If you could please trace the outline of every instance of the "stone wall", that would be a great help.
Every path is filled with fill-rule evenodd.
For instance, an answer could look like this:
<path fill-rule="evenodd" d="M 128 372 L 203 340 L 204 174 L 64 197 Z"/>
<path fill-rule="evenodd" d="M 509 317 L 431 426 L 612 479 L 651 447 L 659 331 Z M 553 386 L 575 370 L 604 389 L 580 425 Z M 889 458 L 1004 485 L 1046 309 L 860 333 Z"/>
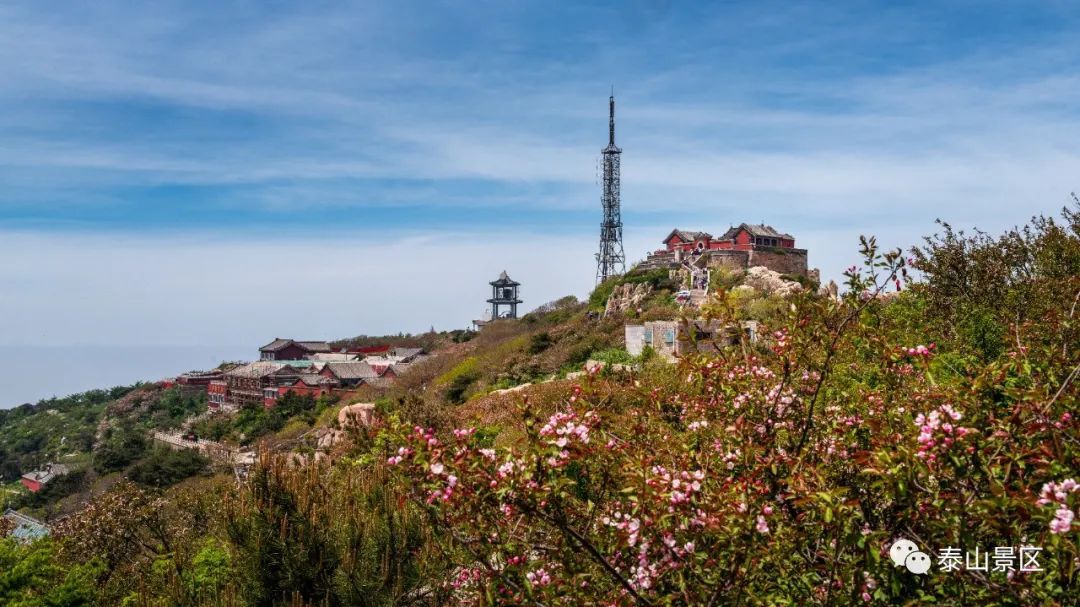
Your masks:
<path fill-rule="evenodd" d="M 747 267 L 763 266 L 781 274 L 808 276 L 807 253 L 806 249 L 784 249 L 778 248 L 762 248 L 751 250 Z"/>
<path fill-rule="evenodd" d="M 807 250 L 776 247 L 756 247 L 750 250 L 716 249 L 708 251 L 708 262 L 711 267 L 738 271 L 757 266 L 763 266 L 782 274 L 809 276 Z M 651 269 L 661 267 L 670 267 L 678 263 L 674 255 L 666 254 L 653 254 L 644 262 L 637 267 L 641 269 Z"/>
<path fill-rule="evenodd" d="M 750 256 L 750 252 L 742 250 L 714 250 L 710 252 L 709 265 L 713 267 L 721 267 L 730 270 L 734 270 L 738 271 L 747 269 Z"/>

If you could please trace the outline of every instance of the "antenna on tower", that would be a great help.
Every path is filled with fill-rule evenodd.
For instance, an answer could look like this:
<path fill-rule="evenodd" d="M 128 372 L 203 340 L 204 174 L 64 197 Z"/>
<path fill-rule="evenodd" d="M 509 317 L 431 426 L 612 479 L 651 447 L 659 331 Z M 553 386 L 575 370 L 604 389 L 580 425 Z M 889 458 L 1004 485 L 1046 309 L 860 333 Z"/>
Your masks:
<path fill-rule="evenodd" d="M 597 260 L 596 282 L 600 283 L 611 277 L 622 274 L 625 270 L 625 257 L 622 239 L 620 180 L 621 149 L 615 145 L 615 105 L 613 84 L 609 101 L 609 144 L 602 150 L 603 160 L 603 191 L 602 196 L 603 218 L 601 226 L 600 249 L 596 256 Z"/>

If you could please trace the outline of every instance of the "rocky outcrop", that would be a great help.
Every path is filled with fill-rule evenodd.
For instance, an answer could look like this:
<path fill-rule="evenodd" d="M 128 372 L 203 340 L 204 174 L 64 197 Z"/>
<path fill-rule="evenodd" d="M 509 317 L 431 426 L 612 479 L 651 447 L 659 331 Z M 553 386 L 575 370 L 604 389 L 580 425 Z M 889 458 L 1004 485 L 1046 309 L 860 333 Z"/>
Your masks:
<path fill-rule="evenodd" d="M 329 428 L 321 428 L 315 434 L 315 448 L 320 451 L 329 452 L 333 447 L 342 443 L 348 438 L 347 433 L 341 430 Z"/>
<path fill-rule="evenodd" d="M 763 266 L 756 266 L 748 269 L 743 282 L 743 286 L 750 287 L 755 291 L 769 295 L 787 296 L 802 290 L 802 285 L 797 282 L 784 279 L 780 273 Z"/>
<path fill-rule="evenodd" d="M 646 283 L 634 284 L 627 283 L 615 287 L 608 299 L 604 314 L 606 316 L 623 313 L 628 311 L 637 309 L 642 302 L 652 293 L 652 286 Z"/>
<path fill-rule="evenodd" d="M 375 405 L 372 403 L 359 403 L 343 407 L 338 414 L 338 426 L 343 430 L 352 427 L 366 427 L 371 425 L 374 420 L 374 415 Z"/>
<path fill-rule="evenodd" d="M 819 295 L 827 297 L 836 301 L 840 301 L 838 286 L 836 282 L 832 280 L 830 280 L 827 285 L 823 286 L 819 289 Z"/>

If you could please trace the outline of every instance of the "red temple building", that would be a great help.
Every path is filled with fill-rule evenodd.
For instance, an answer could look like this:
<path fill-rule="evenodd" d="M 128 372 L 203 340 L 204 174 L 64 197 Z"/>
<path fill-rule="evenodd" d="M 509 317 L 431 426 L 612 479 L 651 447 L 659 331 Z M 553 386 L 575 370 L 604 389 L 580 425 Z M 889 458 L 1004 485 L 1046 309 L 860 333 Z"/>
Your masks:
<path fill-rule="evenodd" d="M 796 248 L 795 237 L 767 225 L 742 223 L 729 229 L 718 237 L 704 231 L 672 230 L 663 241 L 664 248 L 651 253 L 638 267 L 643 269 L 664 268 L 677 268 L 689 263 L 701 268 L 710 267 L 724 267 L 736 270 L 743 270 L 757 266 L 763 266 L 782 274 L 809 276 L 811 272 L 808 267 L 806 249 Z"/>
<path fill-rule="evenodd" d="M 752 225 L 743 223 L 726 231 L 723 235 L 717 238 L 706 232 L 696 232 L 674 229 L 664 241 L 668 252 L 681 251 L 685 252 L 713 250 L 751 250 L 756 247 L 772 247 L 790 249 L 795 249 L 795 237 L 789 234 L 781 233 L 768 225 Z"/>

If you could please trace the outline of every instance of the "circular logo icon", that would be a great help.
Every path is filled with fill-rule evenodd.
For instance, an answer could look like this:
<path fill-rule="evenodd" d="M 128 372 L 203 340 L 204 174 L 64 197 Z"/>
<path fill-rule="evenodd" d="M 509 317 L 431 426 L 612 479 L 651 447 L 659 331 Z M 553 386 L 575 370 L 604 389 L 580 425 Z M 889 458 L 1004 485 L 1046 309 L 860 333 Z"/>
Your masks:
<path fill-rule="evenodd" d="M 889 551 L 890 557 L 895 566 L 904 566 L 907 558 L 910 554 L 920 551 L 918 547 L 913 541 L 905 539 L 900 539 L 892 544 Z"/>
<path fill-rule="evenodd" d="M 913 551 L 906 558 L 904 564 L 908 570 L 912 573 L 919 575 L 925 574 L 929 571 L 931 563 L 930 557 L 926 553 L 919 551 Z"/>

